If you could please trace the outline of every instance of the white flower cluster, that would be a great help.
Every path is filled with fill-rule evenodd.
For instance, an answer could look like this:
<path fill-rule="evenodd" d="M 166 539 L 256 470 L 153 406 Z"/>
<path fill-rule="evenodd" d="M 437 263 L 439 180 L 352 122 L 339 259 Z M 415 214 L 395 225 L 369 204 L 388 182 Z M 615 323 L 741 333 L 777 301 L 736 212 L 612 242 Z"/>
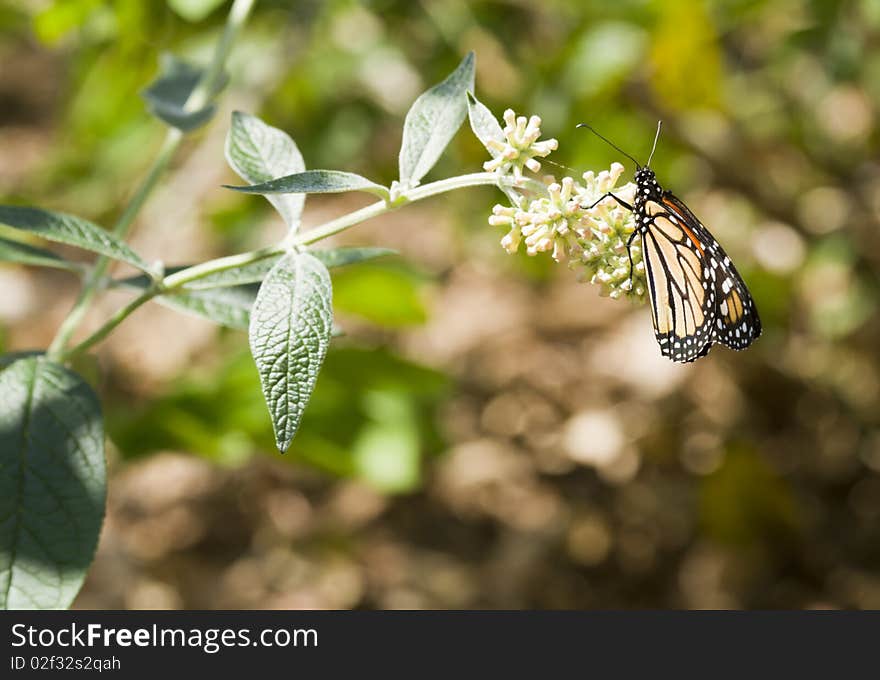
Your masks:
<path fill-rule="evenodd" d="M 558 147 L 557 139 L 549 139 L 539 142 L 541 118 L 533 115 L 528 120 L 523 116 L 517 118 L 511 109 L 507 109 L 503 116 L 506 125 L 503 129 L 505 143 L 491 138 L 486 145 L 498 155 L 483 165 L 485 171 L 503 174 L 512 174 L 518 181 L 522 176 L 523 167 L 537 173 L 542 166 L 536 157 L 545 157 Z"/>
<path fill-rule="evenodd" d="M 545 178 L 546 195 L 525 197 L 516 206 L 496 205 L 489 219 L 490 225 L 506 227 L 508 231 L 500 243 L 510 254 L 516 252 L 522 242 L 528 255 L 533 256 L 541 252 L 550 252 L 555 261 L 567 263 L 577 273 L 580 280 L 600 285 L 602 294 L 614 298 L 625 296 L 641 300 L 645 297 L 646 285 L 640 238 L 636 237 L 628 249 L 626 243 L 636 226 L 633 214 L 609 196 L 593 206 L 605 194 L 611 192 L 631 205 L 636 187 L 632 183 L 616 186 L 625 168 L 619 163 L 613 163 L 610 169 L 596 174 L 591 171 L 584 173 L 580 182 L 568 176 L 557 182 L 552 176 Z M 540 119 L 533 115 L 527 124 L 525 117 L 516 118 L 510 109 L 504 113 L 506 144 L 490 141 L 491 148 L 501 153 L 483 166 L 488 170 L 512 174 L 516 180 L 520 179 L 523 166 L 536 173 L 541 166 L 534 156 L 544 157 L 557 148 L 556 140 L 537 141 L 540 134 Z"/>

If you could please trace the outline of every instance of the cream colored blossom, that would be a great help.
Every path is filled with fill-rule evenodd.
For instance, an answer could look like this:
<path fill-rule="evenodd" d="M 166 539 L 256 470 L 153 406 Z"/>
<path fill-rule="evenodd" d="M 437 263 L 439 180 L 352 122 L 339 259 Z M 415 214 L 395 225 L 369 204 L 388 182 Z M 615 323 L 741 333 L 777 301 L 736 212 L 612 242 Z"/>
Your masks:
<path fill-rule="evenodd" d="M 517 118 L 513 110 L 507 109 L 503 117 L 506 125 L 503 129 L 505 143 L 491 138 L 487 143 L 490 150 L 496 152 L 493 159 L 484 163 L 484 169 L 489 172 L 496 172 L 500 174 L 512 174 L 517 180 L 521 178 L 523 166 L 536 174 L 542 166 L 536 157 L 545 157 L 558 147 L 557 139 L 549 139 L 539 142 L 541 119 L 534 115 L 527 119 L 523 116 Z"/>
<path fill-rule="evenodd" d="M 489 224 L 507 229 L 500 243 L 508 253 L 515 253 L 523 244 L 529 256 L 547 252 L 557 262 L 564 262 L 577 273 L 579 280 L 599 285 L 602 294 L 615 298 L 625 296 L 637 299 L 644 299 L 646 287 L 640 237 L 636 237 L 628 248 L 627 243 L 636 226 L 634 215 L 612 197 L 605 196 L 610 192 L 631 205 L 635 194 L 635 184 L 617 185 L 625 168 L 619 163 L 614 163 L 609 170 L 584 173 L 580 181 L 567 176 L 558 181 L 553 176 L 543 177 L 545 189 L 541 194 L 539 184 L 531 183 L 531 194 L 516 188 L 507 193 L 514 205 L 496 205 L 489 219 Z M 542 168 L 536 157 L 545 157 L 558 146 L 555 138 L 539 142 L 541 120 L 537 117 L 516 117 L 512 110 L 503 113 L 506 126 L 503 130 L 506 142 L 491 140 L 486 145 L 497 157 L 483 165 L 487 171 L 511 175 L 519 182 L 524 168 L 536 173 Z M 537 196 L 534 187 L 539 187 Z"/>

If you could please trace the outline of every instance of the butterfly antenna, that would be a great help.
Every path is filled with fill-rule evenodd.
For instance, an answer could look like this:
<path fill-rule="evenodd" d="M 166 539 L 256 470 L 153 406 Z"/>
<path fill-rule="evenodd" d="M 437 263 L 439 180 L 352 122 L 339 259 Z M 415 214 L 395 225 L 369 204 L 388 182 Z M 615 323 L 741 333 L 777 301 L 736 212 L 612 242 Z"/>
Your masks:
<path fill-rule="evenodd" d="M 568 171 L 578 175 L 579 173 L 578 171 L 570 167 L 545 158 L 541 158 L 541 163 L 547 163 Z"/>
<path fill-rule="evenodd" d="M 646 167 L 650 167 L 651 161 L 655 152 L 660 134 L 662 124 L 662 120 L 658 120 L 657 127 L 653 144 L 652 149 L 650 153 Z"/>
<path fill-rule="evenodd" d="M 589 130 L 612 147 L 634 162 L 637 168 L 641 168 L 642 167 L 636 159 L 631 155 L 622 150 L 622 149 L 602 135 L 589 125 L 585 123 L 580 123 L 575 127 L 580 128 L 585 128 Z"/>

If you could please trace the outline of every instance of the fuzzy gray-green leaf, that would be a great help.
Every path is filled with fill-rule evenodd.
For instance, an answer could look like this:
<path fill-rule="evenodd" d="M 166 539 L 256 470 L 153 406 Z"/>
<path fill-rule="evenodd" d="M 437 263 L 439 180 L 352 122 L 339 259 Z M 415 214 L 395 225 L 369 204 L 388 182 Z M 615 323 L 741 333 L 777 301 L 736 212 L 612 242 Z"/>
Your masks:
<path fill-rule="evenodd" d="M 503 143 L 505 138 L 502 128 L 498 121 L 488 108 L 479 101 L 472 93 L 467 93 L 468 116 L 472 130 L 493 158 L 497 157 L 500 152 L 487 143 L 492 140 Z"/>
<path fill-rule="evenodd" d="M 310 250 L 309 252 L 323 263 L 326 267 L 331 268 L 362 262 L 389 255 L 394 255 L 398 252 L 391 249 L 376 247 L 339 247 L 335 248 L 322 250 Z"/>
<path fill-rule="evenodd" d="M 49 251 L 26 244 L 0 237 L 0 261 L 11 262 L 34 266 L 41 266 L 61 269 L 75 273 L 82 274 L 85 268 L 81 264 L 68 261 Z"/>
<path fill-rule="evenodd" d="M 225 285 L 216 283 L 211 287 L 197 288 L 185 287 L 181 292 L 161 294 L 155 298 L 156 302 L 174 310 L 204 318 L 224 326 L 245 331 L 249 325 L 250 310 L 256 297 L 257 289 L 256 283 L 264 277 L 265 273 L 259 278 L 250 278 L 237 282 L 245 285 L 236 285 L 235 281 L 230 279 Z M 151 278 L 142 275 L 114 281 L 113 285 L 143 290 L 151 285 Z M 167 268 L 166 273 L 171 274 L 186 267 Z"/>
<path fill-rule="evenodd" d="M 399 157 L 400 183 L 406 187 L 416 186 L 435 164 L 460 126 L 467 112 L 466 92 L 474 90 L 474 55 L 472 51 L 462 61 L 455 71 L 442 82 L 422 94 L 414 103 L 407 114 L 404 124 L 403 137 Z"/>
<path fill-rule="evenodd" d="M 226 143 L 226 157 L 229 164 L 242 179 L 253 184 L 260 184 L 276 178 L 303 172 L 306 168 L 303 158 L 293 139 L 283 131 L 268 125 L 256 117 L 240 112 L 234 112 Z M 305 198 L 304 193 L 267 195 L 267 200 L 278 210 L 291 232 L 298 229 Z"/>
<path fill-rule="evenodd" d="M 45 239 L 78 247 L 125 262 L 148 273 L 151 271 L 149 265 L 124 243 L 98 226 L 84 219 L 63 213 L 53 212 L 31 207 L 7 206 L 0 206 L 0 223 L 35 234 Z"/>
<path fill-rule="evenodd" d="M 505 143 L 505 136 L 502 127 L 491 111 L 470 92 L 467 93 L 468 115 L 470 125 L 474 133 L 493 158 L 499 157 L 500 151 L 488 143 L 493 140 L 501 143 Z M 513 205 L 518 205 L 521 199 L 517 193 L 511 189 L 499 185 L 500 190 L 507 195 Z"/>
<path fill-rule="evenodd" d="M 257 287 L 253 285 L 243 285 L 200 290 L 159 296 L 155 299 L 162 305 L 187 313 L 202 317 L 224 326 L 241 330 L 247 330 L 249 326 L 250 312 L 257 294 Z"/>
<path fill-rule="evenodd" d="M 0 607 L 7 609 L 55 609 L 68 607 L 78 592 L 93 558 L 104 514 L 106 487 L 103 426 L 99 402 L 91 388 L 76 374 L 40 356 L 19 359 L 0 373 Z"/>
<path fill-rule="evenodd" d="M 46 352 L 43 350 L 22 350 L 0 354 L 0 371 L 13 364 L 21 359 L 25 358 L 43 356 Z"/>
<path fill-rule="evenodd" d="M 307 253 L 291 253 L 283 257 L 264 279 L 251 312 L 249 336 L 251 351 L 259 373 L 263 392 L 270 414 L 279 451 L 286 452 L 298 428 L 328 348 L 332 330 L 332 288 L 328 270 L 318 259 Z"/>
<path fill-rule="evenodd" d="M 216 108 L 212 103 L 197 109 L 188 110 L 186 104 L 190 96 L 198 85 L 205 72 L 203 68 L 190 64 L 171 55 L 162 55 L 160 75 L 141 93 L 148 107 L 153 114 L 167 124 L 184 132 L 190 132 L 207 123 L 214 115 Z M 224 77 L 210 95 L 212 98 L 226 84 Z"/>
<path fill-rule="evenodd" d="M 389 197 L 390 193 L 388 189 L 354 173 L 329 170 L 312 170 L 279 177 L 266 182 L 247 186 L 235 186 L 225 185 L 226 188 L 245 193 L 268 195 L 272 194 L 309 193 L 338 193 L 350 191 L 362 191 L 371 193 L 385 199 Z"/>

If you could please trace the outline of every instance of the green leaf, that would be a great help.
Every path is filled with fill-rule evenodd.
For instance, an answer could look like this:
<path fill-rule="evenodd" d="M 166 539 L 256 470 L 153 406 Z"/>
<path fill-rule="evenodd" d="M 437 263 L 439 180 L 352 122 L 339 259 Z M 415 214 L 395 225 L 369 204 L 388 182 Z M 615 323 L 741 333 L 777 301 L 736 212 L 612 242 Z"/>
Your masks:
<path fill-rule="evenodd" d="M 44 354 L 44 350 L 28 350 L 26 351 L 17 351 L 0 354 L 0 370 L 4 369 L 10 365 L 21 359 L 31 357 L 40 356 Z"/>
<path fill-rule="evenodd" d="M 399 267 L 389 267 L 370 265 L 365 265 L 334 273 L 334 303 L 338 311 L 362 317 L 373 323 L 392 328 L 422 324 L 427 318 L 427 312 L 421 294 L 422 278 L 416 274 Z"/>
<path fill-rule="evenodd" d="M 218 7 L 223 4 L 225 0 L 167 0 L 168 6 L 176 13 L 184 19 L 190 22 L 195 23 L 200 22 Z"/>
<path fill-rule="evenodd" d="M 8 206 L 0 206 L 0 223 L 33 233 L 47 240 L 79 247 L 129 264 L 150 274 L 151 267 L 126 245 L 111 234 L 87 220 L 62 213 L 52 212 L 30 207 Z"/>
<path fill-rule="evenodd" d="M 216 272 L 185 284 L 183 291 L 192 291 L 213 290 L 226 287 L 239 286 L 261 282 L 282 256 L 276 255 L 244 265 Z M 149 276 L 142 275 L 113 280 L 112 285 L 145 289 L 151 284 L 152 280 Z M 167 276 L 187 269 L 193 265 L 166 267 L 165 272 Z"/>
<path fill-rule="evenodd" d="M 469 122 L 474 133 L 493 158 L 499 155 L 500 151 L 489 144 L 490 139 L 501 143 L 505 142 L 505 135 L 499 122 L 487 107 L 477 100 L 473 93 L 467 92 L 467 98 Z M 503 193 L 507 195 L 513 205 L 518 205 L 521 199 L 515 191 L 507 187 L 499 187 Z"/>
<path fill-rule="evenodd" d="M 386 200 L 391 195 L 388 189 L 359 175 L 347 172 L 327 170 L 312 170 L 279 177 L 270 181 L 247 186 L 239 186 L 223 185 L 227 188 L 244 193 L 257 194 L 324 193 L 337 193 L 351 191 L 362 191 L 374 194 Z"/>
<path fill-rule="evenodd" d="M 469 122 L 474 133 L 494 159 L 501 152 L 487 143 L 493 140 L 504 144 L 505 138 L 501 125 L 488 108 L 476 99 L 472 92 L 467 92 L 467 101 Z"/>
<path fill-rule="evenodd" d="M 103 518 L 106 493 L 103 426 L 99 402 L 93 391 L 80 377 L 61 366 L 42 358 L 31 357 L 19 360 L 0 373 L 0 543 L 0 606 L 6 609 L 52 609 L 69 607 L 80 588 L 94 555 Z"/>
<path fill-rule="evenodd" d="M 0 261 L 13 262 L 27 265 L 48 267 L 66 270 L 78 274 L 82 274 L 85 268 L 81 264 L 68 261 L 49 251 L 26 244 L 0 237 Z"/>
<path fill-rule="evenodd" d="M 169 125 L 187 133 L 198 128 L 207 123 L 213 116 L 217 108 L 212 103 L 195 110 L 186 110 L 185 104 L 205 73 L 205 69 L 188 63 L 170 55 L 162 55 L 160 75 L 141 93 L 151 113 Z M 226 84 L 224 78 L 210 95 L 215 96 Z"/>
<path fill-rule="evenodd" d="M 259 372 L 263 394 L 268 406 L 279 451 L 286 452 L 299 426 L 303 412 L 313 391 L 317 376 L 328 349 L 332 327 L 332 290 L 329 272 L 318 259 L 307 253 L 291 253 L 281 259 L 263 281 L 252 310 L 249 335 L 251 351 Z"/>
<path fill-rule="evenodd" d="M 260 184 L 278 177 L 304 172 L 305 165 L 302 155 L 292 138 L 284 132 L 268 125 L 256 117 L 240 112 L 233 112 L 230 131 L 227 136 L 225 152 L 228 163 L 239 176 L 252 184 Z M 276 208 L 292 232 L 298 229 L 305 199 L 304 193 L 266 196 L 267 200 Z"/>
<path fill-rule="evenodd" d="M 460 126 L 467 112 L 466 92 L 474 90 L 474 53 L 470 52 L 451 75 L 445 80 L 424 93 L 415 101 L 406 116 L 399 159 L 400 181 L 404 187 L 416 186 L 434 165 Z"/>
<path fill-rule="evenodd" d="M 377 247 L 340 247 L 336 248 L 323 250 L 314 250 L 308 251 L 314 256 L 322 262 L 326 267 L 331 268 L 362 262 L 389 255 L 394 255 L 398 252 L 391 249 Z"/>
<path fill-rule="evenodd" d="M 187 287 L 182 292 L 159 295 L 155 299 L 159 304 L 175 310 L 208 319 L 226 327 L 242 330 L 248 329 L 250 310 L 256 297 L 257 287 L 252 284 L 260 280 L 247 281 L 252 285 L 218 285 L 205 289 L 191 289 Z M 114 281 L 114 285 L 144 290 L 152 283 L 148 276 L 138 276 Z M 181 270 L 186 267 L 168 268 L 167 273 Z"/>
<path fill-rule="evenodd" d="M 244 285 L 218 288 L 158 296 L 156 302 L 173 309 L 205 318 L 224 326 L 241 330 L 247 330 L 249 326 L 250 312 L 257 294 L 257 287 L 253 285 Z"/>

